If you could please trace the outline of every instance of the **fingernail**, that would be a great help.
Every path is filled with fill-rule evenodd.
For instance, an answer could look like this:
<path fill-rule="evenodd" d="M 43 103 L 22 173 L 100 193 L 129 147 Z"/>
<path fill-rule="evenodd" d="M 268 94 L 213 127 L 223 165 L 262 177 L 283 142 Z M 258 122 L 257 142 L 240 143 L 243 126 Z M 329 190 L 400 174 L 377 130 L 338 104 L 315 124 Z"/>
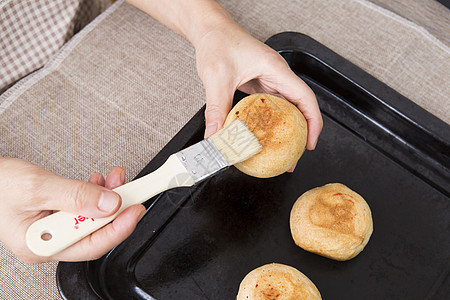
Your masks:
<path fill-rule="evenodd" d="M 125 170 L 122 170 L 120 176 L 122 185 L 125 181 Z"/>
<path fill-rule="evenodd" d="M 101 194 L 98 204 L 98 208 L 103 211 L 108 213 L 113 211 L 118 205 L 119 201 L 119 196 L 115 193 L 111 191 L 104 190 Z"/>
<path fill-rule="evenodd" d="M 146 212 L 145 208 L 140 214 L 138 218 L 138 222 L 143 218 Z"/>
<path fill-rule="evenodd" d="M 217 123 L 210 123 L 212 124 L 208 124 L 205 131 L 205 138 L 207 138 L 213 134 L 217 131 L 218 125 Z"/>
<path fill-rule="evenodd" d="M 315 150 L 318 140 L 316 139 L 314 143 L 311 148 L 307 149 L 307 150 L 311 151 Z"/>
<path fill-rule="evenodd" d="M 293 173 L 297 165 L 297 163 L 296 163 L 286 172 Z"/>

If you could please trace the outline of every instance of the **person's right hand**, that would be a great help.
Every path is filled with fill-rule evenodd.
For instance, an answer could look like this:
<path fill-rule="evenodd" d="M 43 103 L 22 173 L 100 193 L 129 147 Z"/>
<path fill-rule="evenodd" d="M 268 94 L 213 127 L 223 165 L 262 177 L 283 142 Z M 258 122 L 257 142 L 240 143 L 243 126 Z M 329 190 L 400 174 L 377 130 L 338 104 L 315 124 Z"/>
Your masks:
<path fill-rule="evenodd" d="M 161 22 L 190 41 L 195 48 L 197 69 L 204 86 L 206 95 L 206 109 L 205 113 L 206 127 L 204 137 L 208 138 L 222 128 L 227 115 L 231 108 L 236 89 L 248 94 L 257 93 L 266 93 L 281 97 L 297 106 L 304 116 L 307 122 L 308 130 L 306 149 L 310 150 L 314 149 L 323 126 L 323 121 L 315 95 L 311 88 L 292 71 L 286 61 L 273 49 L 253 37 L 235 22 L 230 14 L 219 4 L 213 0 L 173 0 L 169 1 L 159 0 L 146 1 L 142 0 L 126 0 L 132 4 Z"/>
<path fill-rule="evenodd" d="M 234 94 L 237 89 L 247 94 L 260 93 L 266 93 L 281 97 L 294 104 L 303 114 L 307 122 L 308 130 L 306 149 L 314 150 L 323 125 L 323 121 L 315 95 L 311 88 L 291 70 L 287 62 L 274 50 L 250 35 L 230 19 L 215 27 L 198 39 L 195 45 L 198 72 L 206 90 L 206 109 L 205 113 L 206 125 L 205 138 L 210 136 L 222 128 L 227 115 L 231 108 Z"/>
<path fill-rule="evenodd" d="M 84 182 L 60 177 L 33 164 L 19 159 L 0 158 L 0 188 L 1 192 L 0 205 L 0 240 L 22 260 L 28 263 L 38 263 L 56 260 L 61 261 L 80 261 L 97 259 L 128 237 L 133 231 L 145 212 L 144 205 L 134 205 L 124 210 L 114 221 L 71 246 L 51 257 L 41 257 L 34 254 L 26 247 L 25 235 L 28 228 L 32 223 L 56 211 L 62 210 L 89 217 L 96 218 L 106 217 L 116 212 L 121 204 L 120 196 L 110 190 L 124 184 L 124 169 L 119 167 L 114 168 L 108 175 L 106 181 L 101 174 L 96 173 L 91 176 L 88 182 Z"/>
<path fill-rule="evenodd" d="M 266 93 L 281 97 L 294 104 L 303 114 L 307 122 L 308 129 L 306 149 L 314 150 L 323 126 L 323 122 L 319 107 L 314 93 L 309 86 L 292 71 L 286 61 L 274 50 L 251 36 L 230 19 L 227 23 L 225 20 L 221 26 L 216 26 L 195 43 L 198 73 L 203 82 L 206 93 L 206 105 L 205 116 L 206 122 L 205 139 L 222 128 L 225 119 L 231 108 L 234 94 L 237 89 L 247 94 L 260 93 Z M 287 172 L 292 172 L 297 167 L 295 163 Z"/>

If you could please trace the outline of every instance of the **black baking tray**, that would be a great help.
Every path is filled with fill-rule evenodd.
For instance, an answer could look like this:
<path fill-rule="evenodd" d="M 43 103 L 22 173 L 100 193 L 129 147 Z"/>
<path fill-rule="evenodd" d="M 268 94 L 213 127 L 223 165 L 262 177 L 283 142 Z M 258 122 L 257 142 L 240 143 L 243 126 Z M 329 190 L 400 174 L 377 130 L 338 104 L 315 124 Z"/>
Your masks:
<path fill-rule="evenodd" d="M 286 32 L 275 35 L 266 42 L 283 56 L 296 74 L 309 84 L 316 94 L 324 118 L 324 127 L 315 151 L 308 151 L 302 156 L 294 173 L 267 179 L 252 178 L 232 167 L 195 187 L 170 190 L 146 202 L 147 212 L 132 235 L 102 258 L 92 262 L 60 263 L 57 272 L 58 286 L 63 299 L 234 299 L 241 281 L 248 272 L 264 264 L 276 262 L 293 266 L 309 277 L 318 288 L 324 299 L 448 299 L 450 282 L 450 174 L 450 127 L 403 96 L 313 39 L 298 33 Z M 371 207 L 375 230 L 364 251 L 348 262 L 338 262 L 304 251 L 293 243 L 289 227 L 289 216 L 292 205 L 301 194 L 308 190 L 332 182 L 343 183 L 363 196 Z M 184 127 L 138 175 L 142 176 L 158 168 L 170 155 L 202 139 L 204 128 L 204 107 Z M 245 95 L 237 93 L 235 102 Z"/>

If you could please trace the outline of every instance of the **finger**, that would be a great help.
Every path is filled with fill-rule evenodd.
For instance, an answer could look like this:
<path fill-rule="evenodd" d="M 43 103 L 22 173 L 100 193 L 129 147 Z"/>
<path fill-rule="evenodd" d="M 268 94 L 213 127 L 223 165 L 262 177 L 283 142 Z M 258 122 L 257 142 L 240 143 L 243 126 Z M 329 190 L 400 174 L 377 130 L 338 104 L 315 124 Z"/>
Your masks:
<path fill-rule="evenodd" d="M 98 173 L 95 173 L 91 175 L 88 181 L 88 182 L 102 186 L 105 186 L 105 180 L 102 174 Z"/>
<path fill-rule="evenodd" d="M 314 93 L 305 82 L 298 77 L 290 70 L 284 74 L 286 75 L 279 79 L 283 82 L 277 86 L 277 91 L 288 100 L 295 104 L 303 114 L 307 122 L 308 128 L 308 134 L 306 148 L 309 150 L 314 150 L 319 136 L 323 126 L 323 122 L 319 107 Z"/>
<path fill-rule="evenodd" d="M 134 230 L 137 224 L 144 215 L 145 213 L 145 208 L 143 205 L 137 204 L 126 209 L 111 223 L 102 228 L 68 248 L 55 255 L 53 258 L 56 260 L 65 261 L 81 261 L 97 259 L 105 254 L 126 239 Z"/>
<path fill-rule="evenodd" d="M 204 137 L 208 138 L 222 128 L 227 115 L 231 108 L 233 95 L 235 90 L 234 87 L 228 84 L 226 80 L 220 80 L 218 76 L 214 78 L 209 78 L 204 81 L 205 88 L 206 94 L 206 108 L 205 112 L 206 126 Z"/>
<path fill-rule="evenodd" d="M 107 176 L 106 180 L 105 187 L 109 189 L 113 189 L 124 184 L 125 180 L 125 171 L 123 168 L 119 167 L 114 167 Z"/>
<path fill-rule="evenodd" d="M 286 172 L 292 173 L 295 169 L 297 165 L 297 163 L 296 163 Z"/>
<path fill-rule="evenodd" d="M 57 176 L 49 178 L 37 193 L 41 199 L 45 199 L 41 203 L 43 210 L 60 210 L 91 217 L 106 217 L 116 212 L 122 203 L 119 195 L 111 190 L 93 183 L 68 179 Z"/>

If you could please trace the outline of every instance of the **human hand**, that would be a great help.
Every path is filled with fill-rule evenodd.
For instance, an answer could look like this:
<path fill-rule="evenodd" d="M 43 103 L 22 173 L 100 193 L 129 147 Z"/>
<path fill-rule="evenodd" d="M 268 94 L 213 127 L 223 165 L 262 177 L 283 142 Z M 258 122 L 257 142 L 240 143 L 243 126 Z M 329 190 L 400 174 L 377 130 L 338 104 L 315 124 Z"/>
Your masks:
<path fill-rule="evenodd" d="M 296 105 L 306 118 L 308 127 L 308 134 L 306 147 L 309 151 L 314 149 L 323 125 L 321 114 L 314 93 L 299 77 L 294 74 L 285 61 L 277 52 L 251 36 L 234 21 L 229 13 L 214 0 L 173 0 L 169 1 L 159 0 L 148 1 L 140 0 L 126 0 L 132 4 L 186 38 L 194 45 L 196 52 L 197 69 L 206 91 L 206 123 L 205 138 L 209 137 L 221 128 L 231 107 L 234 93 L 238 89 L 245 93 L 267 93 L 282 97 Z"/>
<path fill-rule="evenodd" d="M 200 38 L 195 44 L 198 73 L 204 85 L 206 93 L 206 125 L 205 138 L 213 134 L 222 127 L 225 119 L 232 106 L 233 95 L 237 89 L 247 94 L 258 93 L 268 93 L 282 97 L 296 105 L 306 118 L 308 126 L 308 135 L 306 149 L 314 150 L 323 125 L 321 114 L 313 91 L 297 76 L 292 71 L 284 59 L 274 50 L 251 36 L 235 23 L 231 21 L 215 27 Z"/>
<path fill-rule="evenodd" d="M 61 210 L 95 218 L 107 217 L 116 212 L 122 203 L 118 194 L 110 190 L 124 184 L 124 169 L 119 167 L 114 168 L 108 175 L 105 180 L 102 174 L 96 173 L 89 178 L 89 182 L 85 182 L 63 178 L 30 163 L 19 159 L 0 158 L 0 187 L 2 194 L 0 201 L 0 240 L 21 259 L 28 263 L 38 263 L 57 260 L 62 261 L 80 261 L 97 259 L 103 255 L 130 235 L 145 212 L 144 205 L 134 205 L 124 210 L 114 221 L 71 246 L 51 257 L 41 257 L 34 254 L 26 247 L 25 235 L 28 228 L 32 223 L 56 211 Z"/>

